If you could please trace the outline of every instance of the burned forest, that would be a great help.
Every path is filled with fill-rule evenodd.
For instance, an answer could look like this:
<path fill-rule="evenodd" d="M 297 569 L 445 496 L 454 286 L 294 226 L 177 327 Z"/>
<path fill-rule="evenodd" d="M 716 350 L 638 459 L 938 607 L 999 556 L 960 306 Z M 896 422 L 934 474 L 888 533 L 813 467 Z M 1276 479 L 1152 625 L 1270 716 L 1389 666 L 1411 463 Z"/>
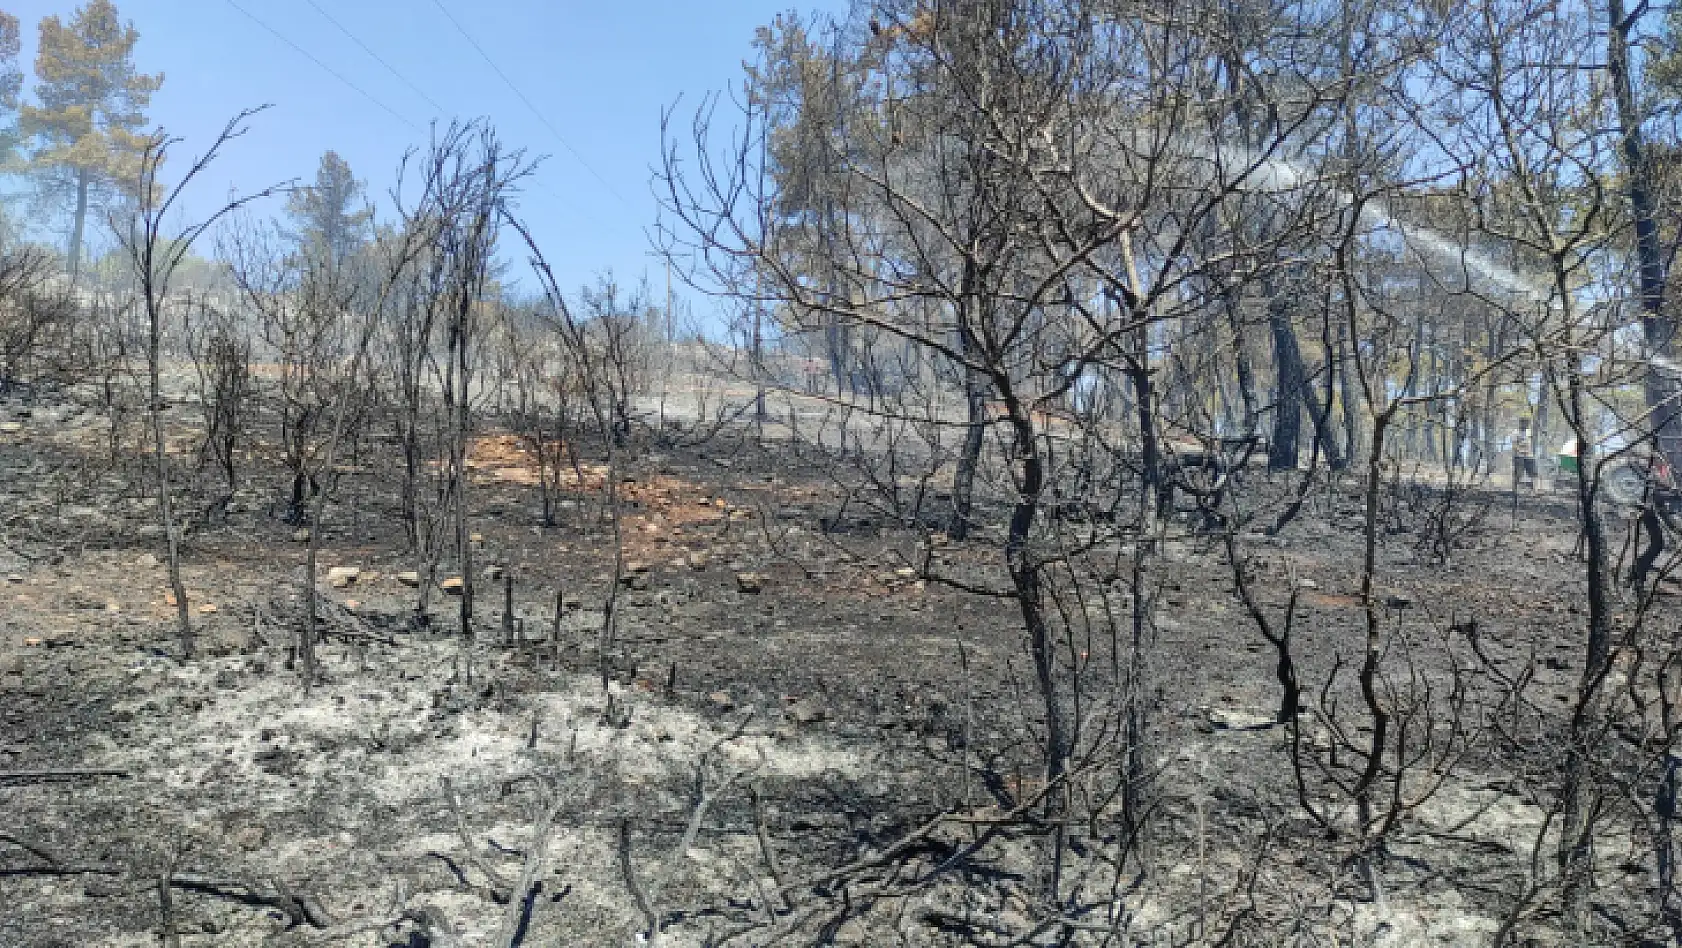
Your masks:
<path fill-rule="evenodd" d="M 434 119 L 372 169 L 328 152 L 294 178 L 223 184 L 286 104 L 221 113 L 210 134 L 173 136 L 144 117 L 171 87 L 132 62 L 138 32 L 105 0 L 43 19 L 26 85 L 16 17 L 0 12 L 0 179 L 32 180 L 32 199 L 0 199 L 0 945 L 37 946 L 1184 946 L 1657 946 L 1681 944 L 1682 377 L 1670 272 L 1682 234 L 1682 15 L 1641 1 L 867 0 L 774 17 L 724 53 L 733 78 L 648 114 L 639 274 L 580 259 L 542 210 L 552 158 L 488 116 Z"/>

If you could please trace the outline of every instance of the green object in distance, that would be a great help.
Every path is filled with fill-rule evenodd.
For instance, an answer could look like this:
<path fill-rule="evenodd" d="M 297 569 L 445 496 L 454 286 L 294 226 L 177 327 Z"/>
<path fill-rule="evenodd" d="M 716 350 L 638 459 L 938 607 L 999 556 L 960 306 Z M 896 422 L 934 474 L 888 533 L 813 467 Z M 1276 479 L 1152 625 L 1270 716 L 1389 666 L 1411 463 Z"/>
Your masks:
<path fill-rule="evenodd" d="M 1559 472 L 1574 474 L 1578 472 L 1578 460 L 1577 441 L 1573 438 L 1561 446 L 1557 455 L 1558 463 Z"/>

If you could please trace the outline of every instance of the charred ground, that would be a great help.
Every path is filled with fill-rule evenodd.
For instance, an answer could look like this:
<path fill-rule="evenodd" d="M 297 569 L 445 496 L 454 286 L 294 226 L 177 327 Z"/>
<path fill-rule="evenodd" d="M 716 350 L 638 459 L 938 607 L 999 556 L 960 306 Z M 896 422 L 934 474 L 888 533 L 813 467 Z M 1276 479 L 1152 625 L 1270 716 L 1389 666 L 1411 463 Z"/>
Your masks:
<path fill-rule="evenodd" d="M 153 507 L 102 454 L 103 418 L 70 394 L 6 403 L 11 426 L 0 442 L 7 547 L 0 638 L 0 711 L 5 726 L 0 940 L 17 945 L 154 944 L 167 921 L 182 943 L 492 944 L 546 808 L 554 826 L 518 927 L 522 943 L 629 944 L 654 911 L 681 944 L 765 924 L 750 944 L 804 912 L 835 916 L 828 938 L 859 944 L 973 941 L 1009 902 L 1045 832 L 1031 820 L 998 830 L 1004 849 L 970 850 L 925 828 L 941 814 L 982 825 L 1032 799 L 1041 774 L 1020 626 L 1010 604 L 927 579 L 938 574 L 980 586 L 1001 580 L 992 545 L 942 543 L 926 561 L 927 530 L 861 509 L 838 520 L 844 488 L 788 444 L 747 430 L 643 440 L 619 470 L 624 544 L 618 635 L 603 690 L 595 636 L 613 580 L 613 529 L 602 508 L 599 464 L 564 493 L 558 525 L 542 526 L 520 442 L 497 435 L 474 443 L 471 499 L 481 607 L 472 638 L 463 638 L 442 596 L 430 629 L 414 626 L 411 563 L 393 519 L 388 449 L 371 438 L 345 468 L 321 544 L 322 681 L 306 696 L 291 656 L 302 557 L 299 528 L 272 514 L 285 483 L 252 483 L 217 521 L 194 520 L 185 533 L 184 570 L 202 655 L 181 663 Z M 1541 812 L 1524 780 L 1481 776 L 1486 748 L 1466 744 L 1438 770 L 1453 779 L 1390 845 L 1392 905 L 1383 918 L 1314 841 L 1325 833 L 1297 811 L 1286 729 L 1273 725 L 1275 657 L 1238 602 L 1222 545 L 1181 517 L 1158 565 L 1154 780 L 1161 819 L 1153 871 L 1114 896 L 1136 904 L 1140 936 L 1172 943 L 1216 916 L 1354 932 L 1377 943 L 1462 943 L 1489 936 L 1507 917 Z M 1568 709 L 1576 686 L 1574 511 L 1565 496 L 1471 493 L 1483 514 L 1442 564 L 1420 555 L 1415 529 L 1400 520 L 1383 543 L 1385 607 L 1417 680 L 1447 681 L 1471 651 L 1467 625 L 1504 674 L 1531 676 L 1530 694 Z M 1276 537 L 1249 530 L 1243 539 L 1261 606 L 1279 615 L 1294 596 L 1299 676 L 1315 683 L 1359 651 L 1359 496 L 1332 486 Z M 875 859 L 921 881 L 888 912 L 866 895 L 844 910 L 847 888 L 882 885 Z M 503 642 L 501 575 L 513 577 L 516 644 Z M 1328 897 L 1291 904 L 1259 895 L 1313 886 Z M 1307 703 L 1354 701 L 1346 675 Z M 1611 879 L 1603 910 L 1619 912 L 1623 882 Z M 1627 838 L 1631 872 L 1645 859 Z M 1305 722 L 1303 741 L 1330 740 Z"/>

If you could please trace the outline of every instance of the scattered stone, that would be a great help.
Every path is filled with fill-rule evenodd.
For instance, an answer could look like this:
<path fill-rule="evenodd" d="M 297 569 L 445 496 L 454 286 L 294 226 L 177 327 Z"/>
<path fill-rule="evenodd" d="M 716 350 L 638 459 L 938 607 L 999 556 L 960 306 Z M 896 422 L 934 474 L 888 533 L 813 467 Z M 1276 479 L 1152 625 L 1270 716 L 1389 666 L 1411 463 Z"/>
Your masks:
<path fill-rule="evenodd" d="M 350 566 L 332 567 L 328 572 L 327 578 L 330 585 L 335 588 L 343 589 L 358 581 L 361 575 L 361 568 Z"/>
<path fill-rule="evenodd" d="M 759 574 L 751 572 L 737 572 L 736 577 L 738 591 L 745 594 L 758 594 L 762 591 L 763 579 Z"/>
<path fill-rule="evenodd" d="M 420 584 L 420 574 L 415 571 L 404 571 L 396 574 L 396 578 L 399 583 L 405 586 L 412 587 L 418 587 Z"/>
<path fill-rule="evenodd" d="M 294 774 L 300 756 L 286 748 L 275 747 L 266 749 L 255 754 L 253 759 L 259 769 L 271 775 L 284 776 Z"/>
<path fill-rule="evenodd" d="M 1273 716 L 1233 709 L 1212 708 L 1207 713 L 1208 722 L 1214 728 L 1220 730 L 1261 730 L 1273 727 L 1276 722 Z"/>
<path fill-rule="evenodd" d="M 248 824 L 234 830 L 230 835 L 235 844 L 245 851 L 252 851 L 259 849 L 266 843 L 268 836 L 266 829 L 260 825 Z"/>
<path fill-rule="evenodd" d="M 446 595 L 455 596 L 462 596 L 464 593 L 464 581 L 462 577 L 457 576 L 447 578 L 440 583 L 440 588 Z"/>
<path fill-rule="evenodd" d="M 822 721 L 827 718 L 827 710 L 817 698 L 809 696 L 798 700 L 787 709 L 786 714 L 789 719 L 798 725 L 808 725 Z"/>
<path fill-rule="evenodd" d="M 104 608 L 104 602 L 80 590 L 71 592 L 65 596 L 64 602 L 67 607 L 80 610 L 95 610 Z"/>

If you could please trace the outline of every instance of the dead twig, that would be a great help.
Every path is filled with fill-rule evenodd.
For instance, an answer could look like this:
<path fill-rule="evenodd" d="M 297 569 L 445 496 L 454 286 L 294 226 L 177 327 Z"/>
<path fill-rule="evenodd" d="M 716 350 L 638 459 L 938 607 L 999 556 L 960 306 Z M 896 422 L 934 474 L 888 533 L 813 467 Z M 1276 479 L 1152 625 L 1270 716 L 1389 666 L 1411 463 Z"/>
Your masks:
<path fill-rule="evenodd" d="M 141 881 L 129 894 L 138 895 L 150 888 L 158 888 L 161 903 L 167 899 L 161 888 L 212 896 L 250 906 L 278 910 L 287 917 L 289 927 L 307 926 L 318 929 L 328 929 L 334 924 L 333 919 L 313 897 L 300 894 L 277 880 L 266 880 L 266 887 L 241 880 L 220 878 L 202 874 L 170 871 L 155 882 Z M 112 864 L 68 865 L 53 863 L 45 866 L 0 869 L 0 877 L 96 875 L 132 877 L 130 868 Z M 31 848 L 32 852 L 47 858 L 44 853 Z"/>
<path fill-rule="evenodd" d="M 514 948 L 517 938 L 528 922 L 528 913 L 531 903 L 529 896 L 537 881 L 552 833 L 553 823 L 560 806 L 545 799 L 540 801 L 539 812 L 533 831 L 533 838 L 517 884 L 511 893 L 498 934 L 492 944 L 498 948 Z"/>
<path fill-rule="evenodd" d="M 756 836 L 761 856 L 776 888 L 776 900 L 786 910 L 787 901 L 783 894 L 787 888 L 786 877 L 770 839 L 762 800 L 757 784 L 750 783 L 747 789 L 753 810 Z"/>
<path fill-rule="evenodd" d="M 327 929 L 334 921 L 314 899 L 306 895 L 301 895 L 276 879 L 267 880 L 267 887 L 273 891 L 265 891 L 256 885 L 239 880 L 226 880 L 192 874 L 174 873 L 169 880 L 171 888 L 217 897 L 257 907 L 273 908 L 285 914 L 291 927 L 306 925 L 319 929 Z"/>
<path fill-rule="evenodd" d="M 431 906 L 407 906 L 407 888 L 399 881 L 390 910 L 382 915 L 350 920 L 311 934 L 295 933 L 271 936 L 270 942 L 298 948 L 319 948 L 359 934 L 382 931 L 409 922 L 422 932 L 430 944 L 445 948 L 455 948 L 456 942 L 450 925 L 438 910 Z"/>
<path fill-rule="evenodd" d="M 131 771 L 120 769 L 92 768 L 73 768 L 65 769 L 14 771 L 0 771 L 0 782 L 23 782 L 102 777 L 121 777 L 126 778 L 132 776 Z"/>
<path fill-rule="evenodd" d="M 489 881 L 489 890 L 493 900 L 499 904 L 505 904 L 512 900 L 510 883 L 481 856 L 468 833 L 463 815 L 451 781 L 448 777 L 440 777 L 445 802 L 452 816 L 454 828 L 468 859 Z"/>
<path fill-rule="evenodd" d="M 639 912 L 643 917 L 649 945 L 657 946 L 659 942 L 660 926 L 659 916 L 636 875 L 632 861 L 631 846 L 631 824 L 629 818 L 622 818 L 619 823 L 618 842 L 618 859 L 622 879 Z"/>
<path fill-rule="evenodd" d="M 171 893 L 171 870 L 166 870 L 159 878 L 157 885 L 161 919 L 162 936 L 165 948 L 180 948 L 180 939 L 175 926 L 173 904 Z"/>
<path fill-rule="evenodd" d="M 107 864 L 73 865 L 50 864 L 42 866 L 11 868 L 0 867 L 0 878 L 13 877 L 59 877 L 79 875 L 92 875 L 121 876 L 126 875 L 128 870 L 123 867 Z"/>
<path fill-rule="evenodd" d="M 6 833 L 0 833 L 0 843 L 8 843 L 33 855 L 52 866 L 59 866 L 59 860 L 45 849 Z"/>

